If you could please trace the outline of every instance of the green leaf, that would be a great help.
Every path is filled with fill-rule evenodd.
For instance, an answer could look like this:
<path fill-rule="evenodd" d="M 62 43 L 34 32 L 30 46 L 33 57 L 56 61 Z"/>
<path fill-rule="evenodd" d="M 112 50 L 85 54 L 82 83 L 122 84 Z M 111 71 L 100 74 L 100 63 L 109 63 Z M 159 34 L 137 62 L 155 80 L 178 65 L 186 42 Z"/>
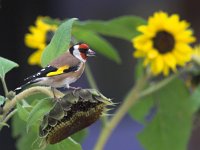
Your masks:
<path fill-rule="evenodd" d="M 46 24 L 59 26 L 61 23 L 65 21 L 64 19 L 64 21 L 57 19 L 53 19 L 49 17 L 45 17 L 41 19 L 43 20 L 42 21 L 46 23 Z"/>
<path fill-rule="evenodd" d="M 0 95 L 0 105 L 4 104 L 5 100 L 5 97 Z"/>
<path fill-rule="evenodd" d="M 142 77 L 144 76 L 144 72 L 143 61 L 142 59 L 138 59 L 136 65 L 135 66 L 135 70 L 134 68 L 135 72 L 135 75 L 134 76 L 136 81 Z"/>
<path fill-rule="evenodd" d="M 26 126 L 26 122 L 20 119 L 20 118 L 18 113 L 16 113 L 12 118 L 11 122 L 12 126 L 11 124 L 12 130 L 12 136 L 15 138 L 19 137 L 21 134 L 26 133 L 26 130 L 24 130 Z"/>
<path fill-rule="evenodd" d="M 71 138 L 75 140 L 75 141 L 79 143 L 83 142 L 83 141 L 86 137 L 88 134 L 88 129 L 86 129 L 88 128 L 84 129 L 72 135 Z"/>
<path fill-rule="evenodd" d="M 39 122 L 47 112 L 48 113 L 52 107 L 52 103 L 51 101 L 53 100 L 49 99 L 44 99 L 42 100 L 41 100 L 35 105 L 31 111 L 27 121 L 27 130 L 28 132 L 29 128 L 35 124 L 38 124 L 38 120 Z"/>
<path fill-rule="evenodd" d="M 17 144 L 17 148 L 20 150 L 29 150 L 27 149 L 31 150 L 38 149 L 39 147 L 38 142 L 34 143 L 37 139 L 37 132 L 33 131 L 32 132 L 24 134 L 23 135 L 18 141 Z M 72 150 L 82 150 L 81 145 L 72 140 L 68 138 L 64 140 L 59 143 L 53 145 L 49 145 L 44 149 L 47 150 L 63 150 L 67 149 Z"/>
<path fill-rule="evenodd" d="M 150 150 L 167 150 L 171 149 L 180 150 L 186 150 L 191 131 L 192 125 L 192 114 L 193 112 L 190 106 L 191 106 L 191 102 L 189 98 L 189 92 L 184 83 L 180 80 L 176 78 L 176 79 L 171 82 L 161 89 L 155 93 L 154 94 L 155 102 L 157 107 L 157 111 L 155 116 L 151 122 L 146 126 L 144 130 L 140 133 L 138 137 L 145 149 Z"/>
<path fill-rule="evenodd" d="M 100 53 L 106 57 L 118 63 L 122 62 L 121 61 L 121 60 L 118 53 L 112 45 L 100 36 L 94 32 L 90 31 L 91 30 L 86 30 L 75 28 L 72 33 L 74 37 L 78 40 L 85 42 L 91 46 L 94 51 L 96 51 Z"/>
<path fill-rule="evenodd" d="M 53 145 L 48 145 L 46 149 L 44 150 L 66 150 L 64 149 L 73 150 L 82 150 L 81 145 L 76 142 L 70 138 L 69 138 L 65 140 L 64 140 L 57 144 Z"/>
<path fill-rule="evenodd" d="M 4 78 L 6 73 L 8 72 L 15 67 L 18 67 L 18 64 L 14 62 L 9 60 L 2 57 L 0 57 L 0 78 Z"/>
<path fill-rule="evenodd" d="M 0 122 L 0 128 L 2 128 L 4 126 L 10 127 L 8 124 L 4 122 Z"/>
<path fill-rule="evenodd" d="M 192 102 L 192 109 L 194 113 L 199 110 L 200 106 L 200 86 L 198 86 L 192 94 L 190 98 L 190 99 Z"/>
<path fill-rule="evenodd" d="M 150 111 L 153 106 L 154 102 L 154 99 L 152 95 L 148 96 L 147 96 L 139 100 L 138 101 L 138 102 L 129 109 L 129 115 L 135 120 L 143 124 L 146 123 L 146 120 L 145 120 Z"/>
<path fill-rule="evenodd" d="M 146 21 L 143 19 L 139 17 L 133 16 L 123 16 L 107 21 L 79 21 L 74 25 L 79 28 L 88 30 L 96 32 L 105 35 L 120 38 L 124 39 L 129 41 L 138 34 L 137 28 L 139 25 L 146 24 Z"/>
<path fill-rule="evenodd" d="M 73 18 L 71 19 L 70 19 L 61 24 L 55 33 L 55 34 L 52 39 L 49 45 L 45 48 L 43 53 L 42 56 L 41 60 L 42 64 L 43 67 L 50 63 L 51 61 L 62 54 L 67 50 L 71 40 L 71 32 L 72 26 L 75 20 L 77 20 L 77 18 Z"/>
<path fill-rule="evenodd" d="M 29 116 L 29 112 L 18 103 L 17 104 L 17 111 L 20 118 L 21 119 L 24 121 L 27 121 Z"/>
<path fill-rule="evenodd" d="M 17 141 L 17 149 L 20 150 L 34 150 L 39 148 L 39 144 L 38 146 L 37 143 L 33 143 L 37 140 L 37 137 L 38 135 L 36 131 L 32 130 L 30 131 L 32 132 L 26 133 L 28 132 L 24 132 Z M 24 125 L 23 127 L 25 127 Z"/>

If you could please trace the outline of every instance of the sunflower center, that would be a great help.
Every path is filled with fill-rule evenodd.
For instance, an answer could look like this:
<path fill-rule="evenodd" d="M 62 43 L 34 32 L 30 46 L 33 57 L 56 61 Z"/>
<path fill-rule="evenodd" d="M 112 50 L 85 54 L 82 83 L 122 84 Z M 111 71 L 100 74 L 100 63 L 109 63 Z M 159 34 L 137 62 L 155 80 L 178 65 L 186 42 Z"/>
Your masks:
<path fill-rule="evenodd" d="M 50 42 L 55 32 L 51 30 L 50 30 L 46 32 L 46 42 L 45 40 L 47 46 Z"/>
<path fill-rule="evenodd" d="M 175 40 L 172 34 L 169 33 L 165 31 L 159 31 L 153 39 L 153 47 L 159 51 L 159 53 L 164 54 L 173 50 L 175 44 Z"/>

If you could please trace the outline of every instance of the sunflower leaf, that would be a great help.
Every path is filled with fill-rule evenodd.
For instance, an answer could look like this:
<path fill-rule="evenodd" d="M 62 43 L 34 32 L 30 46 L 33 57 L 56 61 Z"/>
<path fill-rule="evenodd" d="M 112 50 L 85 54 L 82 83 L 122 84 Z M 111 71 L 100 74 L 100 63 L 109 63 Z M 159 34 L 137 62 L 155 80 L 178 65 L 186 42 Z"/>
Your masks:
<path fill-rule="evenodd" d="M 4 78 L 6 73 L 10 71 L 12 69 L 19 66 L 18 65 L 18 64 L 14 62 L 9 60 L 2 57 L 0 57 L 0 78 Z"/>
<path fill-rule="evenodd" d="M 31 132 L 27 133 L 28 132 L 24 132 L 17 141 L 16 145 L 18 150 L 25 150 L 29 149 L 30 150 L 39 149 L 39 147 L 36 142 L 35 144 L 34 141 L 36 141 L 37 137 L 38 136 L 36 131 L 31 130 Z"/>
<path fill-rule="evenodd" d="M 70 19 L 61 24 L 55 33 L 55 34 L 52 39 L 50 43 L 44 50 L 44 51 L 42 55 L 41 62 L 43 67 L 50 63 L 51 61 L 62 54 L 67 50 L 70 43 L 71 37 L 71 31 L 73 23 L 77 20 L 77 18 L 74 18 Z"/>
<path fill-rule="evenodd" d="M 66 149 L 73 150 L 82 150 L 81 145 L 72 139 L 70 138 L 66 138 L 68 139 L 64 140 L 57 144 L 53 145 L 48 145 L 46 149 L 47 150 L 62 150 Z"/>
<path fill-rule="evenodd" d="M 194 113 L 198 111 L 200 107 L 200 84 L 194 91 L 192 94 L 190 98 L 193 103 L 192 104 L 192 109 Z"/>
<path fill-rule="evenodd" d="M 0 105 L 4 104 L 5 100 L 5 97 L 0 95 Z"/>
<path fill-rule="evenodd" d="M 156 115 L 152 120 L 139 135 L 138 137 L 145 149 L 150 150 L 156 150 L 160 149 L 164 150 L 168 150 L 172 148 L 178 150 L 186 150 L 188 141 L 190 136 L 192 125 L 192 115 L 194 112 L 191 105 L 192 101 L 189 98 L 189 92 L 182 81 L 176 78 L 158 91 L 154 95 L 155 102 L 156 106 Z"/>
<path fill-rule="evenodd" d="M 7 123 L 3 122 L 0 122 L 0 128 L 6 126 L 6 127 L 10 127 Z"/>
<path fill-rule="evenodd" d="M 88 133 L 88 129 L 86 128 L 72 135 L 71 138 L 80 143 L 81 142 L 87 137 Z"/>
<path fill-rule="evenodd" d="M 118 63 L 122 62 L 117 51 L 112 45 L 96 33 L 89 30 L 82 29 L 78 28 L 75 28 L 72 33 L 75 38 L 79 40 L 83 41 L 87 43 L 96 51 L 100 53 L 110 59 Z"/>
<path fill-rule="evenodd" d="M 21 119 L 25 121 L 27 121 L 28 120 L 29 112 L 23 107 L 18 103 L 17 104 L 17 111 L 20 118 Z"/>
<path fill-rule="evenodd" d="M 138 101 L 138 102 L 129 109 L 129 112 L 128 112 L 131 117 L 132 118 L 137 121 L 143 124 L 147 123 L 146 122 L 146 118 L 149 114 L 150 111 L 153 106 L 154 102 L 153 96 L 151 95 L 149 96 L 147 96 L 139 100 Z"/>
<path fill-rule="evenodd" d="M 144 24 L 146 24 L 146 21 L 143 19 L 139 17 L 135 16 L 121 16 L 108 21 L 87 21 L 77 21 L 75 25 L 79 28 L 88 30 L 99 33 L 103 35 L 120 38 L 123 39 L 130 41 L 131 39 L 137 35 L 138 35 L 137 26 Z"/>
<path fill-rule="evenodd" d="M 52 104 L 50 99 L 44 99 L 42 100 L 41 100 L 34 106 L 29 115 L 27 122 L 27 130 L 28 132 L 29 128 L 35 124 L 37 124 L 48 111 L 49 113 L 50 108 L 51 110 Z"/>
<path fill-rule="evenodd" d="M 19 117 L 19 113 L 16 113 L 12 118 L 11 123 L 12 133 L 12 137 L 15 138 L 19 137 L 21 134 L 26 133 L 26 130 L 24 130 L 26 126 L 26 122 L 20 119 L 22 118 Z"/>

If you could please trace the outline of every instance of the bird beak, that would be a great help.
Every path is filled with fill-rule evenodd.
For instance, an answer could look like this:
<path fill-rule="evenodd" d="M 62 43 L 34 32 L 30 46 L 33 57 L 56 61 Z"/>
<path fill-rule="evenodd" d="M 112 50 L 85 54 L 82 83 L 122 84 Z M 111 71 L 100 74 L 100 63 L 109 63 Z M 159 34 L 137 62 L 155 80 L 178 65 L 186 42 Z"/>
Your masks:
<path fill-rule="evenodd" d="M 89 49 L 86 54 L 86 56 L 95 56 L 95 52 L 93 50 Z"/>

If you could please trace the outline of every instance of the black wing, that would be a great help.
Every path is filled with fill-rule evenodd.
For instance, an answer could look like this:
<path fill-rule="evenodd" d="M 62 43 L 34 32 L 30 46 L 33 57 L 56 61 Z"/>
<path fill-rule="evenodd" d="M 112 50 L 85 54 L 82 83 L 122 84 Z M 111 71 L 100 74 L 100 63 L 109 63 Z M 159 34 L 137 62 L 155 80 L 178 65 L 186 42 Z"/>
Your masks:
<path fill-rule="evenodd" d="M 33 80 L 37 78 L 44 77 L 50 72 L 56 71 L 57 69 L 58 68 L 49 65 L 48 66 L 40 70 L 40 71 L 33 75 L 25 79 L 25 81 L 29 81 Z"/>
<path fill-rule="evenodd" d="M 52 72 L 56 72 L 59 68 L 54 67 L 49 65 L 49 66 L 46 67 L 40 70 L 40 71 L 33 75 L 25 79 L 25 81 L 32 81 L 38 78 L 43 77 L 47 77 L 47 73 L 48 74 Z M 63 70 L 62 73 L 53 75 L 50 76 L 54 76 L 66 73 L 77 71 L 79 67 L 79 65 L 75 66 L 73 66 Z"/>

